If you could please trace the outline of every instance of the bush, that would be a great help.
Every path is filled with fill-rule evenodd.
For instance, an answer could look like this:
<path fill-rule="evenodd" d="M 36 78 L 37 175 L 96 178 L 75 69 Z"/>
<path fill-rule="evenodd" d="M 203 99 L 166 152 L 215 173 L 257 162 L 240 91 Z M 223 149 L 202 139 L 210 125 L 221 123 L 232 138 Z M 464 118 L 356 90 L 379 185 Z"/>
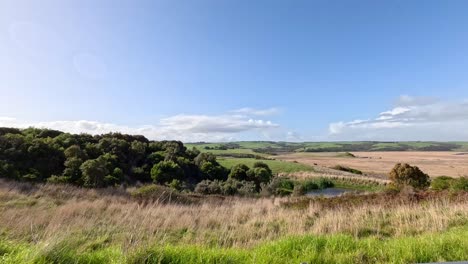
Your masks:
<path fill-rule="evenodd" d="M 249 171 L 249 167 L 247 165 L 243 164 L 237 164 L 232 167 L 228 177 L 231 179 L 233 179 L 241 181 L 248 180 L 247 172 Z"/>
<path fill-rule="evenodd" d="M 225 168 L 218 164 L 218 165 L 211 163 L 213 162 L 208 161 L 204 162 L 200 168 L 200 171 L 204 174 L 205 178 L 205 179 L 214 180 L 224 180 L 226 175 Z"/>
<path fill-rule="evenodd" d="M 256 167 L 258 168 L 253 168 L 248 171 L 247 172 L 247 180 L 253 182 L 257 186 L 257 190 L 259 190 L 262 183 L 268 183 L 271 179 L 271 173 L 269 173 L 269 171 L 264 168 Z"/>
<path fill-rule="evenodd" d="M 53 175 L 47 179 L 48 184 L 49 183 L 56 184 L 62 184 L 69 183 L 71 181 L 70 177 L 65 176 L 61 176 Z"/>
<path fill-rule="evenodd" d="M 178 179 L 173 179 L 169 184 L 168 182 L 167 186 L 175 190 L 179 191 L 183 189 L 184 188 L 184 184 L 179 180 Z"/>
<path fill-rule="evenodd" d="M 294 187 L 292 194 L 294 196 L 301 196 L 307 193 L 303 184 L 295 184 Z"/>
<path fill-rule="evenodd" d="M 196 186 L 194 191 L 197 193 L 204 194 L 223 194 L 223 187 L 222 182 L 221 182 L 217 180 L 210 181 L 212 180 L 204 180 L 199 183 Z"/>
<path fill-rule="evenodd" d="M 332 167 L 332 169 L 348 172 L 350 173 L 362 175 L 363 173 L 362 171 L 352 168 L 340 165 L 335 165 L 337 166 Z"/>
<path fill-rule="evenodd" d="M 428 175 L 423 172 L 416 166 L 411 166 L 405 163 L 404 164 L 398 163 L 394 167 L 389 174 L 390 180 L 398 187 L 410 186 L 416 189 L 426 189 L 430 184 L 430 180 Z"/>
<path fill-rule="evenodd" d="M 288 178 L 282 177 L 275 177 L 267 184 L 262 184 L 261 187 L 261 191 L 262 195 L 278 195 L 283 196 L 288 195 L 292 193 L 294 188 L 294 182 Z"/>
<path fill-rule="evenodd" d="M 320 189 L 320 187 L 318 183 L 317 182 L 317 181 L 312 180 L 308 180 L 300 184 L 305 188 L 303 189 L 307 192 L 308 191 Z"/>
<path fill-rule="evenodd" d="M 244 196 L 251 196 L 257 193 L 257 187 L 255 183 L 254 182 L 244 181 L 240 183 L 240 186 L 237 190 L 237 194 Z"/>
<path fill-rule="evenodd" d="M 229 195 L 235 195 L 250 196 L 256 194 L 257 192 L 256 186 L 254 182 L 244 181 L 238 181 L 234 179 L 228 179 L 227 181 L 223 181 L 213 180 L 215 181 L 208 180 L 204 180 L 197 184 L 194 191 L 197 193 L 208 195 L 210 194 Z"/>
<path fill-rule="evenodd" d="M 320 178 L 319 180 L 318 178 L 317 184 L 319 188 L 319 189 L 323 189 L 327 188 L 334 187 L 334 183 L 330 180 L 325 178 Z"/>
<path fill-rule="evenodd" d="M 263 168 L 270 174 L 268 175 L 272 175 L 272 171 L 269 167 L 268 164 L 264 163 L 265 162 L 257 161 L 259 162 L 255 162 L 253 166 L 253 168 Z"/>
<path fill-rule="evenodd" d="M 456 191 L 468 191 L 468 177 L 461 177 L 459 178 L 453 182 L 452 189 Z"/>
<path fill-rule="evenodd" d="M 431 189 L 441 191 L 439 190 L 444 190 L 451 189 L 451 187 L 455 179 L 447 176 L 442 176 L 434 178 L 431 182 L 431 186 L 430 184 Z"/>

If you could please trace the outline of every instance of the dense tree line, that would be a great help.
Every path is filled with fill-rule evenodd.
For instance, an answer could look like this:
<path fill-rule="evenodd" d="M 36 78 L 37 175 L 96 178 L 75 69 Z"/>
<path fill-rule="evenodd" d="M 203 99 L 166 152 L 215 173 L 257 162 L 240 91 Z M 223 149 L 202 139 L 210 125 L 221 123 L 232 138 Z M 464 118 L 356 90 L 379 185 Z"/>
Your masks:
<path fill-rule="evenodd" d="M 272 176 L 272 172 L 266 164 L 259 162 L 251 169 L 244 165 L 238 165 L 229 170 L 219 164 L 212 153 L 201 153 L 195 148 L 189 150 L 179 141 L 151 141 L 143 136 L 114 133 L 100 135 L 78 134 L 72 134 L 54 130 L 33 128 L 22 129 L 10 128 L 0 128 L 0 178 L 7 178 L 23 181 L 65 183 L 88 187 L 100 187 L 113 186 L 121 184 L 152 183 L 171 186 L 176 189 L 195 189 L 196 185 L 200 191 L 205 185 L 215 183 L 223 185 L 227 189 L 226 194 L 242 194 L 244 189 L 250 192 L 259 192 L 261 184 L 269 182 Z"/>
<path fill-rule="evenodd" d="M 151 141 L 143 136 L 139 136 L 114 133 L 99 135 L 79 134 L 71 134 L 49 129 L 27 128 L 28 129 L 0 128 L 0 177 L 25 181 L 46 182 L 44 181 L 69 183 L 89 187 L 102 187 L 120 184 L 130 184 L 150 182 L 161 184 L 177 184 L 194 185 L 203 180 L 219 180 L 223 181 L 227 179 L 229 171 L 218 163 L 214 155 L 207 153 L 201 153 L 195 149 L 188 150 L 180 141 Z"/>

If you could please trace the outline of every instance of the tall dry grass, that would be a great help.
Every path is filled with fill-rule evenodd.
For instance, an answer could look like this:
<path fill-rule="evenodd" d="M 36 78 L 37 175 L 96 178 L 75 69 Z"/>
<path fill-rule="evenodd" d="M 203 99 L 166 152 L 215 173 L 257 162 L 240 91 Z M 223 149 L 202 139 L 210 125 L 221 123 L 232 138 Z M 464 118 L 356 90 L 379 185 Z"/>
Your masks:
<path fill-rule="evenodd" d="M 406 202 L 364 203 L 353 206 L 335 206 L 329 209 L 321 205 L 323 201 L 310 201 L 304 206 L 295 208 L 293 200 L 274 198 L 249 199 L 245 198 L 232 198 L 221 200 L 209 200 L 191 204 L 164 203 L 156 201 L 144 203 L 131 198 L 126 191 L 121 189 L 91 190 L 68 186 L 44 185 L 31 186 L 24 184 L 0 182 L 0 231 L 15 239 L 22 239 L 32 242 L 52 243 L 73 237 L 101 237 L 105 243 L 119 243 L 125 250 L 152 243 L 190 243 L 221 246 L 250 247 L 262 241 L 267 241 L 290 235 L 313 234 L 329 234 L 344 233 L 359 237 L 371 235 L 384 236 L 395 236 L 445 230 L 453 226 L 468 225 L 468 200 L 443 198 L 430 199 L 417 203 Z"/>

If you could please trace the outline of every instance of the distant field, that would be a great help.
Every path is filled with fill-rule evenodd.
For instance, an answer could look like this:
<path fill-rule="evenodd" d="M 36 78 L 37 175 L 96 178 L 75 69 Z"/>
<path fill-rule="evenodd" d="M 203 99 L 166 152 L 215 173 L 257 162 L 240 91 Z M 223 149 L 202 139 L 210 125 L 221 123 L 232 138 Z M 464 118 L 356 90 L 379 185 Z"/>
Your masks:
<path fill-rule="evenodd" d="M 225 167 L 230 168 L 235 165 L 241 163 L 246 165 L 252 167 L 254 163 L 260 161 L 266 163 L 272 170 L 274 174 L 279 173 L 287 173 L 303 171 L 313 171 L 313 167 L 305 164 L 291 162 L 278 160 L 260 160 L 248 158 L 218 158 L 219 163 Z"/>
<path fill-rule="evenodd" d="M 341 156 L 336 153 L 296 153 L 277 156 L 275 158 L 287 161 L 295 160 L 301 163 L 310 165 L 317 164 L 321 166 L 330 167 L 338 165 L 348 166 L 365 172 L 385 174 L 389 172 L 396 163 L 403 162 L 418 166 L 432 177 L 444 175 L 457 177 L 468 175 L 468 153 L 458 152 L 440 152 L 432 151 L 420 152 L 401 151 L 403 152 L 391 151 L 384 152 L 352 152 L 356 157 L 354 158 Z"/>
<path fill-rule="evenodd" d="M 195 147 L 204 152 L 211 152 L 217 154 L 239 153 L 248 154 L 264 154 L 269 155 L 296 152 L 338 152 L 361 151 L 468 151 L 468 142 L 421 142 L 417 141 L 411 142 L 280 142 L 258 141 L 240 141 L 242 142 L 219 143 L 189 143 L 185 145 L 190 148 Z M 224 146 L 230 146 L 230 148 L 225 150 L 217 149 Z"/>

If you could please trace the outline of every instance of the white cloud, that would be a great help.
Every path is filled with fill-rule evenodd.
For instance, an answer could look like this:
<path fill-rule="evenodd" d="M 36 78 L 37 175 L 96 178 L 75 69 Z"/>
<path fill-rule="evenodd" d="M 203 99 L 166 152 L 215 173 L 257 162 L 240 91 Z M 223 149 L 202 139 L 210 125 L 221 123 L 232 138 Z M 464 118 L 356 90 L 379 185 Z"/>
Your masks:
<path fill-rule="evenodd" d="M 161 119 L 156 125 L 145 125 L 134 127 L 88 120 L 66 121 L 33 122 L 7 117 L 0 117 L 0 126 L 5 127 L 16 127 L 23 128 L 30 127 L 49 128 L 71 133 L 78 133 L 101 134 L 111 132 L 120 132 L 130 134 L 142 134 L 150 139 L 161 140 L 172 139 L 181 140 L 186 142 L 207 141 L 231 141 L 236 139 L 246 133 L 252 133 L 259 136 L 270 130 L 274 130 L 280 126 L 272 121 L 234 114 L 216 115 L 185 115 L 181 114 Z"/>
<path fill-rule="evenodd" d="M 430 98 L 420 97 L 401 96 L 394 108 L 380 113 L 375 118 L 366 120 L 357 120 L 346 122 L 337 122 L 329 125 L 329 134 L 333 139 L 348 140 L 468 140 L 468 105 L 467 101 L 457 102 L 441 101 Z"/>
<path fill-rule="evenodd" d="M 267 116 L 274 115 L 278 114 L 280 111 L 280 109 L 276 108 L 258 109 L 246 107 L 244 108 L 242 108 L 230 111 L 232 113 L 234 113 L 244 115 L 263 116 Z"/>

